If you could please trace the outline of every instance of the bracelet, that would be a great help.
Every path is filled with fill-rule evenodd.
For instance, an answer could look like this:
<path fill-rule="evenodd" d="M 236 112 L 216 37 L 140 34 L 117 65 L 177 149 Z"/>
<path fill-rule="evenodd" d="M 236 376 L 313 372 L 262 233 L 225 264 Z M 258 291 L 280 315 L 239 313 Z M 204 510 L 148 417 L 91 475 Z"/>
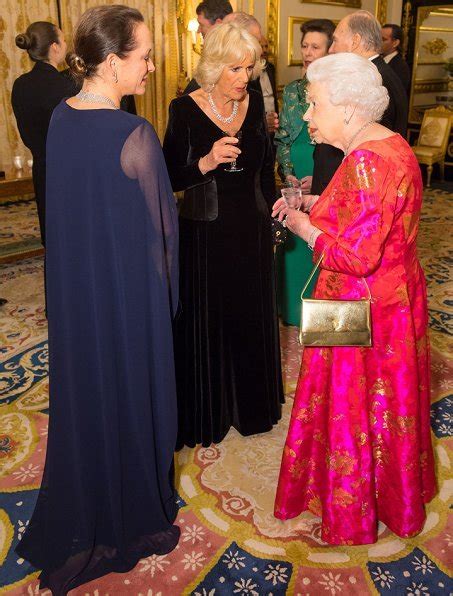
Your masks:
<path fill-rule="evenodd" d="M 314 251 L 314 244 L 315 244 L 318 233 L 318 229 L 314 227 L 310 235 L 307 243 L 310 250 Z"/>

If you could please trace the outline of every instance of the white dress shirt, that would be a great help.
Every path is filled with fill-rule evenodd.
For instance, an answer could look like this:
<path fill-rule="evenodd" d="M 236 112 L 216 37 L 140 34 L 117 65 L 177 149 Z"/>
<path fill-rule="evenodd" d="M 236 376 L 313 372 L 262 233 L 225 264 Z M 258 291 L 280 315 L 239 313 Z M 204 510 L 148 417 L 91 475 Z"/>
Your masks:
<path fill-rule="evenodd" d="M 260 73 L 260 85 L 262 90 L 265 108 L 266 113 L 275 111 L 275 103 L 274 96 L 271 83 L 266 68 Z"/>
<path fill-rule="evenodd" d="M 388 64 L 398 53 L 399 52 L 395 51 L 385 56 L 383 56 L 384 61 Z"/>

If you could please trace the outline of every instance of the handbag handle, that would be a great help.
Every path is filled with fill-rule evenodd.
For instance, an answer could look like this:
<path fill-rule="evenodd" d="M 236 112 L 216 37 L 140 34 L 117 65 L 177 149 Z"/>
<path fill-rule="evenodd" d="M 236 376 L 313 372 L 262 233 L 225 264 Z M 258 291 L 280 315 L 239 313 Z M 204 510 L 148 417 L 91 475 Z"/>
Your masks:
<path fill-rule="evenodd" d="M 301 300 L 303 300 L 306 291 L 322 260 L 324 256 L 324 253 L 322 253 L 311 272 L 301 292 Z M 368 284 L 363 276 L 361 278 L 365 284 L 368 294 L 368 298 L 371 302 L 372 297 Z"/>

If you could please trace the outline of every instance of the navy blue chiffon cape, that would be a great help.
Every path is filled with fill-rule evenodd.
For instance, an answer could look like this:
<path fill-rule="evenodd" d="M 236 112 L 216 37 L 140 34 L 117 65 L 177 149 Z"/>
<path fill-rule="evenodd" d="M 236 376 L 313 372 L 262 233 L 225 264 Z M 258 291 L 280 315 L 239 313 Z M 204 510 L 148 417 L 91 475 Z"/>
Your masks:
<path fill-rule="evenodd" d="M 173 458 L 177 429 L 176 395 L 172 333 L 172 319 L 178 299 L 178 238 L 176 206 L 159 142 L 152 126 L 146 120 L 119 110 L 75 110 L 63 102 L 54 110 L 47 139 L 47 274 L 49 345 L 50 415 L 47 455 L 42 485 L 29 527 L 16 552 L 41 571 L 41 585 L 58 595 L 110 571 L 125 572 L 134 567 L 140 558 L 170 552 L 178 542 L 179 528 L 173 525 L 177 511 L 173 479 Z"/>

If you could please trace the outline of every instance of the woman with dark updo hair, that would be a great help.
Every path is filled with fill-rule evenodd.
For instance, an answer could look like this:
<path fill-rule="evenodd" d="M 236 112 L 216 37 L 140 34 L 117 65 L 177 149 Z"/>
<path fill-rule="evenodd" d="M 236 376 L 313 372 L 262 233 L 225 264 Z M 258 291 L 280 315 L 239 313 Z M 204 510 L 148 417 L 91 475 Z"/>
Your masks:
<path fill-rule="evenodd" d="M 63 98 L 73 95 L 75 87 L 73 82 L 68 78 L 62 75 L 57 69 L 64 61 L 67 47 L 62 31 L 56 26 L 49 22 L 40 21 L 30 24 L 25 33 L 17 35 L 15 41 L 19 48 L 26 50 L 31 60 L 35 63 L 33 69 L 29 72 L 20 76 L 14 83 L 12 93 L 12 104 L 22 142 L 31 150 L 33 158 L 33 180 L 39 220 L 42 243 L 45 247 L 45 196 L 46 162 L 45 154 L 47 133 L 52 113 L 55 108 Z"/>
<path fill-rule="evenodd" d="M 123 95 L 144 94 L 148 73 L 153 72 L 150 33 L 140 12 L 121 5 L 94 7 L 83 14 L 74 34 L 74 52 L 67 61 L 82 83 L 81 91 L 55 107 L 47 138 L 47 242 L 50 420 L 47 453 L 41 489 L 30 524 L 16 551 L 41 572 L 41 586 L 59 595 L 111 571 L 125 572 L 133 568 L 141 558 L 169 553 L 177 545 L 180 531 L 174 524 L 177 509 L 173 480 L 173 454 L 176 441 L 176 398 L 172 332 L 172 320 L 178 301 L 178 235 L 176 205 L 158 138 L 152 126 L 142 118 L 118 109 Z"/>

